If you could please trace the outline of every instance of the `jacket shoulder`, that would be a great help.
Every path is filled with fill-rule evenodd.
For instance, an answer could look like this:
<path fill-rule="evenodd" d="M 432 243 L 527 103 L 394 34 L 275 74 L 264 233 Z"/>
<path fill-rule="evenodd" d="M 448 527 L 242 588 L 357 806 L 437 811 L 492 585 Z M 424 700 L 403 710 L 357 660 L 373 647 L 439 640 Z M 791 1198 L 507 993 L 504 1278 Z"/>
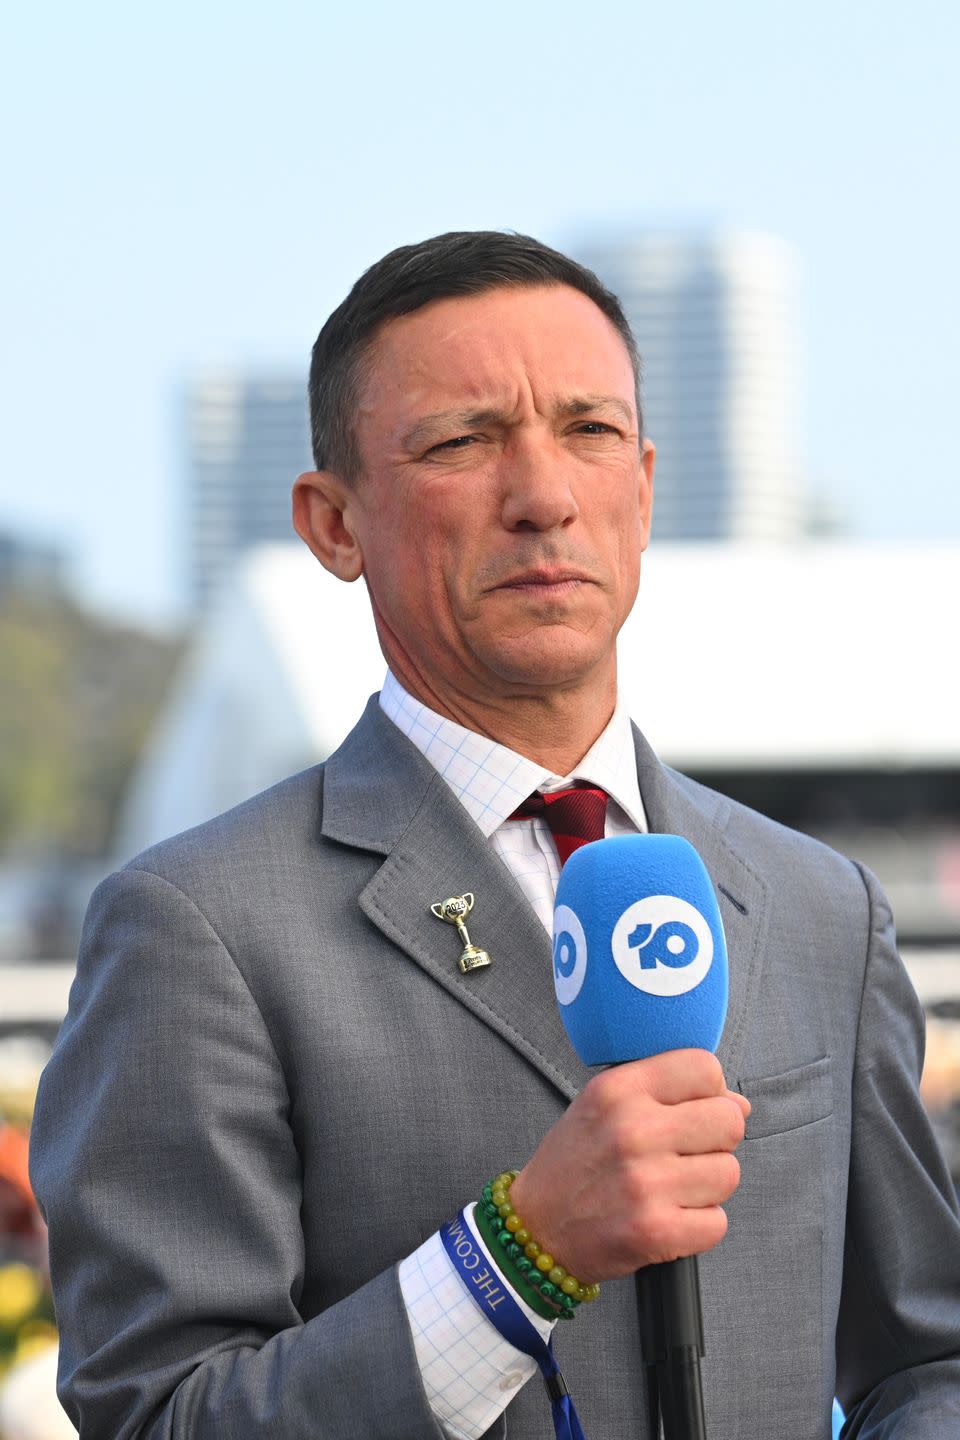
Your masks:
<path fill-rule="evenodd" d="M 308 846 L 319 840 L 322 816 L 324 764 L 318 764 L 283 780 L 209 820 L 148 847 L 122 865 L 122 872 L 147 871 L 182 886 L 183 878 L 255 857 L 264 863 L 281 851 L 288 851 L 292 841 Z"/>
<path fill-rule="evenodd" d="M 810 835 L 789 827 L 677 771 L 670 770 L 669 774 L 691 803 L 701 810 L 713 812 L 727 842 L 759 872 L 776 879 L 781 876 L 792 886 L 803 882 L 862 899 L 864 891 L 864 872 L 858 863 Z"/>

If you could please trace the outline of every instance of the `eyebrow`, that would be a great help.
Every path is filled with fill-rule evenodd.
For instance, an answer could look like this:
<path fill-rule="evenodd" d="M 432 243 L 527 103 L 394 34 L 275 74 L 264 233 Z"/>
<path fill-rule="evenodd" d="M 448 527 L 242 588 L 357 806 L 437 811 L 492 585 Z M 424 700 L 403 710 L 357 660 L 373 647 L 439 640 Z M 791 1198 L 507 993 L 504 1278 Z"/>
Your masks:
<path fill-rule="evenodd" d="M 434 413 L 421 418 L 402 438 L 403 448 L 413 453 L 440 433 L 450 430 L 468 430 L 491 423 L 500 424 L 509 423 L 505 412 L 494 407 L 478 410 L 453 409 Z M 621 397 L 614 395 L 587 394 L 558 400 L 553 407 L 554 418 L 572 418 L 605 411 L 613 411 L 627 424 L 635 424 L 633 408 Z"/>
<path fill-rule="evenodd" d="M 402 437 L 402 445 L 407 451 L 414 452 L 438 434 L 451 429 L 458 430 L 469 430 L 481 425 L 503 422 L 503 411 L 489 408 L 471 411 L 455 409 L 436 413 L 423 417 Z"/>
<path fill-rule="evenodd" d="M 618 414 L 624 421 L 631 424 L 635 422 L 635 416 L 632 407 L 621 396 L 611 395 L 590 394 L 582 397 L 572 397 L 558 405 L 556 413 L 562 416 L 575 417 L 598 411 L 611 410 Z"/>

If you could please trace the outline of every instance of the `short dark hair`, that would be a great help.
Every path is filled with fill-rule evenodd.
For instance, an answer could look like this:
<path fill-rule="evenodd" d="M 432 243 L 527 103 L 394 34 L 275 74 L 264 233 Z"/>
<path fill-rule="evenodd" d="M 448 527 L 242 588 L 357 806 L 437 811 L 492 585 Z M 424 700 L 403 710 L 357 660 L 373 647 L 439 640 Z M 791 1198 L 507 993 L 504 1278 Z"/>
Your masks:
<path fill-rule="evenodd" d="M 309 384 L 312 449 L 316 468 L 336 471 L 348 484 L 356 481 L 362 468 L 355 428 L 357 392 L 376 333 L 385 321 L 415 311 L 435 300 L 474 295 L 498 288 L 567 285 L 587 295 L 610 321 L 625 343 L 634 372 L 637 412 L 641 437 L 643 429 L 640 395 L 641 363 L 637 345 L 618 299 L 590 270 L 529 236 L 509 231 L 449 232 L 412 245 L 397 248 L 366 270 L 324 325 L 313 348 Z"/>

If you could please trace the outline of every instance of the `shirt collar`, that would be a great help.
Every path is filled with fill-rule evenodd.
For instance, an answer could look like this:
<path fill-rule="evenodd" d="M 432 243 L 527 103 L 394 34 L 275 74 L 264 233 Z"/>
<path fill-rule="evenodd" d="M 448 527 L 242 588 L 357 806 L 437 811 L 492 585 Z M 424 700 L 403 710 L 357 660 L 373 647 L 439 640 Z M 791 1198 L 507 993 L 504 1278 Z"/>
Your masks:
<path fill-rule="evenodd" d="M 380 707 L 442 776 L 487 838 L 494 833 L 532 791 L 561 789 L 578 779 L 603 788 L 639 831 L 647 828 L 638 784 L 634 740 L 629 716 L 620 696 L 608 725 L 569 775 L 561 777 L 503 745 L 479 735 L 442 716 L 411 696 L 388 670 L 379 698 Z"/>

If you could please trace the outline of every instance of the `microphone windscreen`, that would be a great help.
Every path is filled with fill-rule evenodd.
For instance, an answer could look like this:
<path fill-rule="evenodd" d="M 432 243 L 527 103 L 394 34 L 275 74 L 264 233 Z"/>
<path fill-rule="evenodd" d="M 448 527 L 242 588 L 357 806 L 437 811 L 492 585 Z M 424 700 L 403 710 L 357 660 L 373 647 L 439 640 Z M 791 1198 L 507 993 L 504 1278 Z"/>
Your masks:
<path fill-rule="evenodd" d="M 568 1035 L 581 1060 L 588 1065 L 622 1062 L 690 1046 L 715 1051 L 723 1029 L 728 991 L 726 944 L 716 896 L 702 859 L 688 840 L 672 835 L 631 835 L 592 842 L 573 852 L 560 872 L 554 916 L 553 963 L 558 1004 Z"/>

